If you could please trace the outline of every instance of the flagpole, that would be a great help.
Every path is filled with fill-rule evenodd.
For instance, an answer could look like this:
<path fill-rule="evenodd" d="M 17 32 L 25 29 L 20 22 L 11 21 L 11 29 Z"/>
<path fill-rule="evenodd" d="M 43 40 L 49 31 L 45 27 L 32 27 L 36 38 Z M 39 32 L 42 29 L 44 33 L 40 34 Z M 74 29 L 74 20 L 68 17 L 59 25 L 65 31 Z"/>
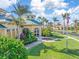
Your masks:
<path fill-rule="evenodd" d="M 66 37 L 66 52 L 68 52 L 68 39 Z M 68 34 L 67 31 L 67 25 L 66 28 L 66 36 Z M 67 21 L 67 12 L 66 14 L 66 21 Z M 67 23 L 67 22 L 66 22 L 66 23 Z"/>
<path fill-rule="evenodd" d="M 66 30 L 66 35 L 68 35 L 68 31 L 69 23 L 69 16 L 70 15 L 66 14 L 67 25 Z M 66 43 L 66 52 L 68 52 L 68 38 L 67 36 Z"/>

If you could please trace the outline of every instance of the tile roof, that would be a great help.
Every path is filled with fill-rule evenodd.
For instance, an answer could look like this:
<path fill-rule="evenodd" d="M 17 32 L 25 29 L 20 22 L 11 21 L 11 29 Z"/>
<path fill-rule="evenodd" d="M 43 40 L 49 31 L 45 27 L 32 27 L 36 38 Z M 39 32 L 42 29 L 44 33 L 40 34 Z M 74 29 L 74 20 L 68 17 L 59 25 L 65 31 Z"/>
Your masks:
<path fill-rule="evenodd" d="M 4 15 L 0 15 L 0 19 L 4 19 L 6 17 Z"/>
<path fill-rule="evenodd" d="M 4 25 L 0 24 L 0 29 L 2 29 L 6 28 Z"/>
<path fill-rule="evenodd" d="M 42 23 L 36 20 L 32 19 L 31 21 L 37 24 L 41 24 Z"/>
<path fill-rule="evenodd" d="M 38 21 L 34 19 L 30 20 L 26 20 L 26 25 L 40 25 L 42 24 Z"/>
<path fill-rule="evenodd" d="M 4 16 L 6 15 L 0 15 L 0 21 L 11 22 L 13 20 L 7 17 Z"/>

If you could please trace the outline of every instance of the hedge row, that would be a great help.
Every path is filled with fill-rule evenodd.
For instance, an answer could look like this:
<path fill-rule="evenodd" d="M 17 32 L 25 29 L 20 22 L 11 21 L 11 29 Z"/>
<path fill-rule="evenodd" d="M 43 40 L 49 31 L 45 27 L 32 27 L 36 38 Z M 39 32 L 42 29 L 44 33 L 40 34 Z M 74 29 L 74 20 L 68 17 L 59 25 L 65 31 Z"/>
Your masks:
<path fill-rule="evenodd" d="M 24 47 L 23 43 L 19 40 L 17 40 L 12 38 L 1 36 L 0 37 L 0 59 L 27 59 L 27 57 L 28 53 L 26 48 Z"/>

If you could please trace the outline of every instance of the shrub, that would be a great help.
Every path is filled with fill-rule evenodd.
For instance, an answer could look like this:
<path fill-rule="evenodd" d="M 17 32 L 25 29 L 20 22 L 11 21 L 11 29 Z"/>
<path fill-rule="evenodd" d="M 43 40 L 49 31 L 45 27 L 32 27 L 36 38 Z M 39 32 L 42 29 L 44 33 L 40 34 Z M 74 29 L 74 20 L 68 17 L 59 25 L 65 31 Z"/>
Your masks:
<path fill-rule="evenodd" d="M 46 37 L 51 35 L 51 29 L 49 28 L 46 28 L 42 29 L 42 36 L 46 36 Z"/>
<path fill-rule="evenodd" d="M 2 36 L 0 36 L 0 59 L 27 59 L 28 52 L 27 51 L 23 44 L 20 40 L 15 40 L 15 39 Z"/>
<path fill-rule="evenodd" d="M 23 40 L 24 44 L 28 44 L 33 42 L 36 41 L 37 41 L 37 39 L 34 35 L 29 29 L 25 28 L 24 28 L 20 36 L 20 39 Z"/>

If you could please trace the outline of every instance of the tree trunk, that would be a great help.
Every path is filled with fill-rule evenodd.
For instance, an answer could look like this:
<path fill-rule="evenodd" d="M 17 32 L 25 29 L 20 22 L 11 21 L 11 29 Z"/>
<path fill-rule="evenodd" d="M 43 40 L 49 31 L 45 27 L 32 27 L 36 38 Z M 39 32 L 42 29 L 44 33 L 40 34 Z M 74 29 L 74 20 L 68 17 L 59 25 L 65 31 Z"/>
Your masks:
<path fill-rule="evenodd" d="M 63 25 L 63 34 L 65 34 L 65 20 L 64 18 Z"/>
<path fill-rule="evenodd" d="M 20 39 L 20 35 L 19 31 L 20 29 L 19 25 L 17 25 L 17 38 Z"/>
<path fill-rule="evenodd" d="M 75 21 L 75 25 L 74 29 L 77 34 L 77 21 Z"/>

